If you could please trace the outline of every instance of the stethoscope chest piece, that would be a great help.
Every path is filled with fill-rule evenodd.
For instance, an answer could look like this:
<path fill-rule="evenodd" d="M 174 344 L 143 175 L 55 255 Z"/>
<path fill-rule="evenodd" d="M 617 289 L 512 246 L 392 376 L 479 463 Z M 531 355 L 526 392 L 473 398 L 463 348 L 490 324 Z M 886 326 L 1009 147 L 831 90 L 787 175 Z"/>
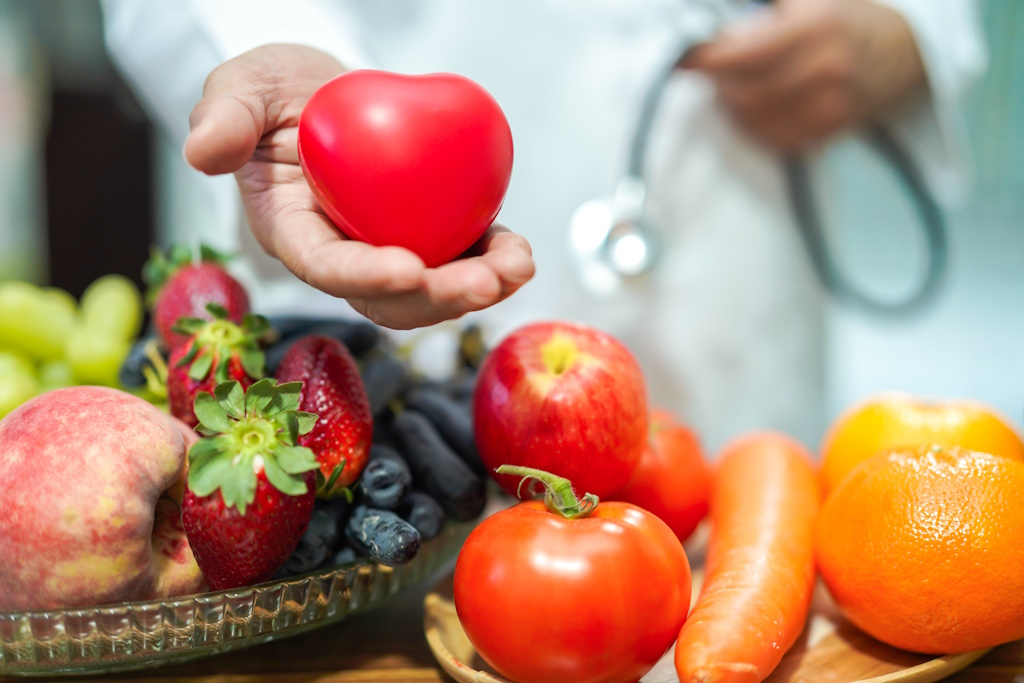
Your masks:
<path fill-rule="evenodd" d="M 613 196 L 590 200 L 579 207 L 571 217 L 569 234 L 570 248 L 584 288 L 591 293 L 600 296 L 612 296 L 649 272 L 655 264 L 659 250 L 657 235 L 646 218 L 644 209 L 646 189 L 643 179 L 631 174 L 620 178 Z"/>

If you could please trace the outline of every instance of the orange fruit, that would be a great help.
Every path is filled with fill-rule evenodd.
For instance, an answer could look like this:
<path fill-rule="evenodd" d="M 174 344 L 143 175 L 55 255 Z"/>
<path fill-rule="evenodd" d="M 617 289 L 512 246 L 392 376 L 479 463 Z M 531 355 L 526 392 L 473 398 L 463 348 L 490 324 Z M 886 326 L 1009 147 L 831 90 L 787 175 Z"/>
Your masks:
<path fill-rule="evenodd" d="M 900 394 L 889 394 L 874 397 L 848 411 L 834 422 L 825 437 L 821 448 L 823 484 L 826 492 L 833 490 L 858 463 L 880 452 L 936 444 L 974 450 L 1024 461 L 1024 443 L 1014 428 L 991 408 L 979 402 L 966 400 L 951 400 L 931 402 Z"/>
<path fill-rule="evenodd" d="M 879 454 L 859 464 L 827 499 L 815 523 L 815 556 L 821 576 L 842 613 L 861 630 L 894 647 L 930 654 L 962 653 L 1024 638 L 1024 463 L 988 454 L 935 446 Z"/>

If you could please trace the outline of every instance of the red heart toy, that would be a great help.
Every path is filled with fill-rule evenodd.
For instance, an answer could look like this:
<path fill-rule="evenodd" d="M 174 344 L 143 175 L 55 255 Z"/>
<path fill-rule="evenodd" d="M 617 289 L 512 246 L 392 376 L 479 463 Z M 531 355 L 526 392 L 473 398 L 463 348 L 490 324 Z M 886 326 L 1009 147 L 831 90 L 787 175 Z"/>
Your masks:
<path fill-rule="evenodd" d="M 404 75 L 374 70 L 355 70 L 334 78 L 314 93 L 301 114 L 298 129 L 299 159 L 308 182 L 325 213 L 346 236 L 379 246 L 390 245 L 405 247 L 420 256 L 428 267 L 435 267 L 453 259 L 473 245 L 493 222 L 502 204 L 510 179 L 514 149 L 509 124 L 496 100 L 475 81 L 453 74 Z"/>

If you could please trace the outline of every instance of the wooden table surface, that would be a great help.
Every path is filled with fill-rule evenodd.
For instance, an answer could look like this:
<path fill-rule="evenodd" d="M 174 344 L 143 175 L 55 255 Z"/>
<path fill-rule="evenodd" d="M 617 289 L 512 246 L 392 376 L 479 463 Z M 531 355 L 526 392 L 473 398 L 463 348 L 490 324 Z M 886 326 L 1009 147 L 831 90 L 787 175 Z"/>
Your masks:
<path fill-rule="evenodd" d="M 140 683 L 396 683 L 453 682 L 436 664 L 424 639 L 422 626 L 423 600 L 430 587 L 427 583 L 396 596 L 377 609 L 308 633 L 184 664 L 122 674 L 90 677 L 38 678 L 0 677 L 3 683 L 34 681 L 136 681 Z M 946 680 L 951 683 L 1024 683 L 1024 640 L 998 647 L 973 665 Z M 655 678 L 658 683 L 676 679 L 665 661 L 645 681 Z"/>

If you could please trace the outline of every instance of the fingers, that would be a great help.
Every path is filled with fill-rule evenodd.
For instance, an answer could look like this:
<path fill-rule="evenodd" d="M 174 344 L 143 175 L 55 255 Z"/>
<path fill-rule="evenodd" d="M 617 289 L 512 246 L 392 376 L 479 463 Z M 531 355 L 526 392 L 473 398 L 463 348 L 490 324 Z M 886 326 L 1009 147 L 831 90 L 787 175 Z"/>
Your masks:
<path fill-rule="evenodd" d="M 703 71 L 714 77 L 736 77 L 755 78 L 760 74 L 772 69 L 795 49 L 801 39 L 804 30 L 803 21 L 775 12 L 765 12 L 726 30 L 715 41 L 694 49 L 685 61 L 685 67 Z"/>
<path fill-rule="evenodd" d="M 190 115 L 190 133 L 186 140 L 184 152 L 187 161 L 198 170 L 211 175 L 235 172 L 250 159 L 267 127 L 267 115 L 262 81 L 257 71 L 250 66 L 251 53 L 246 53 L 219 66 L 209 75 L 204 86 L 203 96 Z"/>
<path fill-rule="evenodd" d="M 279 163 L 299 165 L 298 148 L 298 127 L 286 127 L 277 129 L 264 135 L 258 143 L 254 156 L 257 160 Z"/>
<path fill-rule="evenodd" d="M 849 60 L 842 46 L 837 42 L 795 52 L 792 57 L 776 68 L 765 71 L 759 78 L 721 77 L 716 80 L 722 98 L 734 111 L 757 111 L 773 107 L 800 107 L 805 99 L 823 90 L 842 89 L 848 85 L 851 77 Z"/>
<path fill-rule="evenodd" d="M 493 226 L 472 250 L 477 254 L 425 271 L 422 286 L 408 292 L 394 295 L 348 299 L 354 307 L 375 323 L 394 329 L 408 329 L 431 325 L 447 320 L 456 319 L 467 313 L 488 308 L 508 298 L 534 275 L 534 266 L 531 249 L 525 239 L 499 226 Z"/>
<path fill-rule="evenodd" d="M 204 86 L 203 96 L 190 115 L 190 133 L 186 140 L 184 152 L 187 161 L 195 168 L 210 175 L 234 172 L 241 168 L 252 156 L 267 127 L 266 95 L 263 91 L 265 81 L 251 63 L 254 58 L 250 52 L 220 65 L 209 75 Z"/>
<path fill-rule="evenodd" d="M 394 329 L 409 329 L 428 326 L 447 320 L 456 319 L 471 311 L 481 310 L 500 302 L 507 296 L 497 275 L 477 257 L 453 262 L 427 272 L 423 287 L 414 291 L 390 296 L 349 300 L 353 307 L 377 324 Z"/>
<path fill-rule="evenodd" d="M 276 207 L 271 217 L 253 215 L 249 222 L 257 239 L 267 252 L 280 260 L 295 275 L 312 286 L 334 296 L 351 300 L 387 300 L 389 310 L 397 311 L 403 306 L 426 306 L 429 310 L 424 318 L 450 319 L 472 310 L 485 308 L 507 297 L 532 277 L 534 268 L 529 245 L 522 237 L 496 225 L 475 246 L 480 255 L 457 260 L 437 268 L 427 269 L 420 258 L 408 250 L 398 247 L 376 247 L 360 241 L 346 239 L 323 214 L 313 210 Z M 389 319 L 406 320 L 412 317 L 388 313 Z M 394 298 L 402 293 L 418 293 L 417 297 Z M 396 321 L 393 326 L 406 326 Z"/>
<path fill-rule="evenodd" d="M 272 44 L 261 46 L 223 63 L 211 72 L 204 86 L 203 96 L 190 115 L 191 132 L 185 143 L 185 156 L 189 163 L 199 170 L 209 174 L 231 173 L 238 170 L 251 158 L 259 145 L 267 160 L 296 163 L 294 128 L 305 103 L 320 85 L 342 72 L 344 68 L 334 58 L 318 50 L 301 45 Z M 279 129 L 292 129 L 291 137 L 274 137 L 267 142 L 263 135 L 276 134 Z"/>
<path fill-rule="evenodd" d="M 778 152 L 785 154 L 797 154 L 821 144 L 848 124 L 852 107 L 847 93 L 840 89 L 831 88 L 812 91 L 796 103 L 792 100 L 782 100 L 756 108 L 732 108 L 736 117 L 746 130 Z"/>
<path fill-rule="evenodd" d="M 714 80 L 721 100 L 744 128 L 779 152 L 792 153 L 814 146 L 859 120 L 863 107 L 860 102 L 857 81 L 859 69 L 851 45 L 849 14 L 852 2 L 833 0 L 780 0 L 777 8 L 725 32 L 714 43 L 704 46 L 685 62 L 684 67 L 702 70 Z"/>
<path fill-rule="evenodd" d="M 265 116 L 255 103 L 229 95 L 205 95 L 190 116 L 191 131 L 185 142 L 184 152 L 187 162 L 198 170 L 210 175 L 231 173 L 241 168 L 252 156 L 263 133 Z"/>
<path fill-rule="evenodd" d="M 340 298 L 378 298 L 422 288 L 426 269 L 421 259 L 408 250 L 397 247 L 375 247 L 366 243 L 345 238 L 323 214 L 314 211 L 298 210 L 279 214 L 272 222 L 254 225 L 254 234 L 267 251 L 282 262 L 295 275 L 315 288 Z"/>
<path fill-rule="evenodd" d="M 480 257 L 488 268 L 495 273 L 501 284 L 502 292 L 505 297 L 513 293 L 534 276 L 535 266 L 532 257 L 532 249 L 525 238 L 499 225 L 495 225 L 490 228 L 476 245 L 480 252 Z"/>

